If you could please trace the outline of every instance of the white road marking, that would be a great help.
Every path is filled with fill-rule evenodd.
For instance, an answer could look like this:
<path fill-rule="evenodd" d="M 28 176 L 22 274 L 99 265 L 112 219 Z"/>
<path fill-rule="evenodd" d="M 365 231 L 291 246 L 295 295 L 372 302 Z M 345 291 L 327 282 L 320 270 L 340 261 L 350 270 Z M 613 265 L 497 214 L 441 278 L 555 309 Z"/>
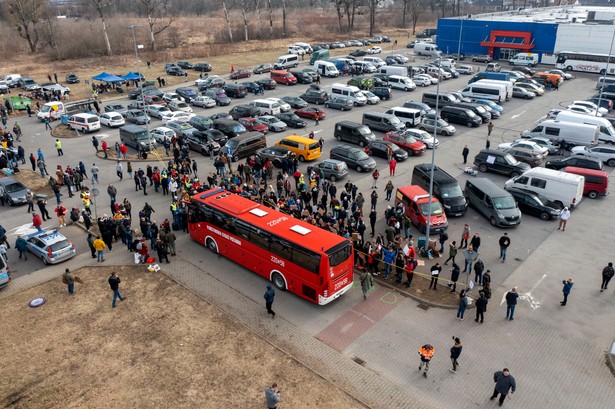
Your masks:
<path fill-rule="evenodd" d="M 531 293 L 536 289 L 547 276 L 546 272 L 541 277 L 531 289 L 527 292 L 519 295 L 519 300 L 527 300 L 529 304 L 532 309 L 536 309 L 540 307 L 540 301 L 534 298 Z M 502 306 L 505 302 L 506 293 L 504 293 L 500 304 Z"/>
<path fill-rule="evenodd" d="M 511 119 L 514 119 L 519 117 L 525 113 L 527 111 L 522 111 L 521 113 L 514 115 L 512 115 Z"/>

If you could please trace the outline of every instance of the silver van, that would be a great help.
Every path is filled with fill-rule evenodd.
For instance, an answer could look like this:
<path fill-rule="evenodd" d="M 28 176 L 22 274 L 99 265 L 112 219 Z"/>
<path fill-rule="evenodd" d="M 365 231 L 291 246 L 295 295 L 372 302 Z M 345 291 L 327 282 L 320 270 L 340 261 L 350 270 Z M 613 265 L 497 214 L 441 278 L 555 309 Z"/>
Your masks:
<path fill-rule="evenodd" d="M 289 55 L 280 56 L 273 65 L 274 69 L 279 70 L 283 69 L 294 68 L 298 66 L 298 55 L 296 54 L 287 54 Z"/>
<path fill-rule="evenodd" d="M 396 116 L 389 114 L 374 112 L 367 112 L 363 114 L 362 120 L 362 124 L 367 125 L 370 129 L 374 130 L 378 130 L 383 132 L 396 131 L 402 131 L 406 128 L 405 124 L 400 121 Z"/>
<path fill-rule="evenodd" d="M 519 225 L 521 221 L 521 213 L 514 198 L 510 193 L 498 186 L 490 180 L 485 178 L 475 178 L 466 181 L 464 193 L 469 205 L 473 207 L 480 213 L 488 219 L 493 226 L 506 227 Z"/>

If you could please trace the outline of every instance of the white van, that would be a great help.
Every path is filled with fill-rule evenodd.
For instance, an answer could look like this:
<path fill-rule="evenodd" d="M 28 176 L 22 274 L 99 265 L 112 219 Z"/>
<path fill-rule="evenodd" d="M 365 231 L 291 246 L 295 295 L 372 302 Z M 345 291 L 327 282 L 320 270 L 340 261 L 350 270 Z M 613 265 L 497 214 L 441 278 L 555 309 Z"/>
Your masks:
<path fill-rule="evenodd" d="M 415 44 L 414 51 L 418 56 L 424 55 L 422 56 L 437 57 L 441 57 L 442 53 L 439 49 L 437 45 L 428 43 L 419 42 Z"/>
<path fill-rule="evenodd" d="M 19 82 L 22 78 L 20 74 L 9 74 L 4 77 L 4 81 L 5 81 L 7 86 L 11 88 L 14 88 L 19 86 Z"/>
<path fill-rule="evenodd" d="M 442 67 L 451 68 L 455 68 L 456 64 L 454 59 L 450 58 L 442 58 L 435 61 L 433 62 Z"/>
<path fill-rule="evenodd" d="M 598 79 L 596 83 L 596 89 L 600 89 L 609 85 L 615 85 L 615 77 L 609 77 L 603 76 Z"/>
<path fill-rule="evenodd" d="M 494 84 L 504 86 L 506 91 L 506 95 L 507 99 L 511 99 L 513 94 L 513 87 L 514 83 L 511 81 L 506 81 L 490 79 L 482 79 L 474 83 L 479 84 Z"/>
<path fill-rule="evenodd" d="M 386 76 L 395 75 L 407 77 L 409 76 L 409 72 L 408 67 L 404 66 L 382 66 L 384 67 L 380 67 L 377 71 L 378 73 L 388 75 Z"/>
<path fill-rule="evenodd" d="M 556 115 L 555 120 L 562 121 L 593 125 L 597 126 L 599 129 L 599 133 L 598 140 L 607 142 L 615 143 L 615 129 L 609 120 L 606 119 L 606 118 L 563 110 Z"/>
<path fill-rule="evenodd" d="M 337 83 L 332 85 L 331 92 L 331 96 L 339 95 L 347 97 L 356 106 L 363 106 L 367 104 L 367 99 L 358 87 L 354 86 L 349 86 Z"/>
<path fill-rule="evenodd" d="M 404 90 L 405 91 L 412 91 L 416 89 L 416 84 L 409 77 L 405 76 L 393 75 L 388 76 L 388 84 L 391 88 Z"/>
<path fill-rule="evenodd" d="M 85 133 L 91 132 L 99 130 L 101 126 L 99 117 L 95 115 L 86 113 L 80 113 L 74 115 L 70 117 L 68 121 L 68 125 L 69 129 L 78 130 Z"/>
<path fill-rule="evenodd" d="M 360 68 L 363 73 L 372 73 L 376 72 L 376 67 L 368 61 L 359 60 L 353 62 L 352 65 L 357 68 Z"/>
<path fill-rule="evenodd" d="M 301 42 L 297 42 L 293 45 L 301 47 L 303 50 L 304 48 L 305 53 L 309 54 L 313 53 L 313 50 L 310 44 L 308 43 Z"/>
<path fill-rule="evenodd" d="M 599 128 L 594 125 L 584 124 L 571 122 L 552 120 L 544 120 L 531 129 L 522 132 L 521 137 L 526 138 L 530 138 L 538 136 L 546 137 L 552 140 L 564 140 L 567 145 L 582 146 L 591 146 L 597 144 L 599 136 Z"/>
<path fill-rule="evenodd" d="M 452 78 L 452 74 L 439 67 L 433 66 L 427 66 L 425 71 L 429 74 L 437 75 L 439 79 L 443 79 L 447 80 Z"/>
<path fill-rule="evenodd" d="M 526 189 L 541 194 L 562 207 L 566 206 L 571 209 L 578 205 L 582 199 L 585 182 L 585 177 L 580 175 L 539 167 L 535 167 L 505 182 L 505 190 L 513 187 Z"/>
<path fill-rule="evenodd" d="M 322 76 L 329 77 L 336 77 L 340 75 L 340 73 L 336 66 L 331 62 L 319 60 L 317 60 L 314 64 L 315 71 Z"/>
<path fill-rule="evenodd" d="M 385 61 L 378 57 L 375 57 L 367 56 L 363 58 L 363 61 L 366 61 L 370 63 L 378 69 L 378 68 L 383 67 L 387 65 Z"/>
<path fill-rule="evenodd" d="M 460 91 L 464 97 L 473 98 L 480 98 L 492 100 L 501 103 L 506 101 L 506 87 L 500 85 L 494 84 L 482 84 L 472 83 L 467 86 Z"/>
<path fill-rule="evenodd" d="M 261 115 L 273 115 L 281 113 L 281 107 L 278 102 L 266 99 L 255 99 L 248 104 L 259 109 Z"/>
<path fill-rule="evenodd" d="M 298 56 L 295 54 L 287 54 L 289 55 L 280 56 L 276 61 L 274 64 L 274 69 L 279 70 L 284 69 L 293 68 L 297 67 L 298 63 Z"/>
<path fill-rule="evenodd" d="M 422 118 L 420 110 L 416 109 L 400 107 L 394 107 L 389 109 L 384 113 L 396 116 L 401 122 L 405 124 L 407 128 L 418 126 Z"/>
<path fill-rule="evenodd" d="M 295 45 L 291 45 L 290 47 L 289 45 L 287 50 L 289 54 L 304 55 L 305 55 L 306 52 L 305 51 L 302 47 Z"/>
<path fill-rule="evenodd" d="M 532 67 L 537 65 L 539 61 L 539 55 L 531 53 L 521 53 L 514 56 L 513 58 L 509 59 L 509 63 L 512 65 L 527 66 Z"/>

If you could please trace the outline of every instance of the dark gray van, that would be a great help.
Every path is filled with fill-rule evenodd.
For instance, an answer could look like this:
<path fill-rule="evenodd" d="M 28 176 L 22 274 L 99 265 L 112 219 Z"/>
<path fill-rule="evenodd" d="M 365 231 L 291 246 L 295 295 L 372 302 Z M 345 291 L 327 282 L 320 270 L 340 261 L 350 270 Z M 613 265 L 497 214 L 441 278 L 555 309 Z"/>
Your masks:
<path fill-rule="evenodd" d="M 334 136 L 338 141 L 349 142 L 363 147 L 367 145 L 372 141 L 376 140 L 376 137 L 368 126 L 350 121 L 342 121 L 335 124 Z"/>
<path fill-rule="evenodd" d="M 134 125 L 126 125 L 119 128 L 120 138 L 121 142 L 128 146 L 145 151 L 149 151 L 151 147 L 155 148 L 157 144 L 156 140 L 151 136 L 147 129 L 140 126 Z"/>
<path fill-rule="evenodd" d="M 440 112 L 441 118 L 450 123 L 456 123 L 465 125 L 468 127 L 479 127 L 483 120 L 470 109 L 454 106 L 449 105 L 442 108 Z"/>
<path fill-rule="evenodd" d="M 457 107 L 466 108 L 471 110 L 478 116 L 482 119 L 482 123 L 489 123 L 492 118 L 492 114 L 485 109 L 484 107 L 477 103 L 467 102 L 461 102 L 452 106 Z"/>
<path fill-rule="evenodd" d="M 424 92 L 422 98 L 422 102 L 432 107 L 436 107 L 436 101 L 438 101 L 438 109 L 448 105 L 452 105 L 460 102 L 454 94 L 446 93 Z"/>
<path fill-rule="evenodd" d="M 260 132 L 249 132 L 251 133 L 243 134 L 231 139 L 227 143 L 222 150 L 231 155 L 232 161 L 237 161 L 243 158 L 256 153 L 257 150 L 266 147 L 266 138 L 264 134 Z"/>
<path fill-rule="evenodd" d="M 468 205 L 462 190 L 457 180 L 445 171 L 437 166 L 433 164 L 433 195 L 439 199 L 443 206 L 447 216 L 461 216 L 466 213 Z M 432 165 L 428 163 L 422 164 L 415 165 L 412 176 L 412 185 L 418 185 L 429 192 Z"/>
<path fill-rule="evenodd" d="M 363 124 L 369 126 L 370 129 L 378 130 L 382 132 L 397 131 L 403 131 L 405 128 L 405 124 L 400 121 L 396 116 L 389 114 L 380 113 L 374 112 L 368 112 L 363 114 L 362 121 Z"/>
<path fill-rule="evenodd" d="M 480 213 L 488 219 L 493 226 L 498 226 L 505 227 L 518 225 L 521 221 L 521 213 L 514 198 L 510 193 L 498 186 L 490 180 L 485 178 L 474 178 L 466 181 L 464 193 L 469 204 L 475 208 Z"/>

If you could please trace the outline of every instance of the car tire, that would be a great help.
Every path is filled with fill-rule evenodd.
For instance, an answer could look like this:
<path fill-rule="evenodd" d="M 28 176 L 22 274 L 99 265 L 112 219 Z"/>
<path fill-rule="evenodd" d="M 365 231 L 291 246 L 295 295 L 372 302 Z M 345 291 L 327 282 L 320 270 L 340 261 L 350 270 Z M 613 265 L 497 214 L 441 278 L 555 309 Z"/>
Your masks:
<path fill-rule="evenodd" d="M 551 218 L 550 214 L 546 212 L 541 212 L 539 216 L 540 219 L 543 220 L 550 220 Z"/>
<path fill-rule="evenodd" d="M 303 155 L 299 155 L 298 158 L 299 162 L 304 162 L 305 160 L 304 156 Z"/>
<path fill-rule="evenodd" d="M 513 171 L 512 173 L 511 171 L 510 177 L 513 178 L 518 176 L 521 174 L 517 171 Z"/>
<path fill-rule="evenodd" d="M 323 105 L 327 108 L 330 108 L 330 105 L 327 103 L 326 103 Z"/>
<path fill-rule="evenodd" d="M 588 193 L 588 197 L 592 199 L 596 199 L 598 196 L 598 192 L 593 190 Z"/>
<path fill-rule="evenodd" d="M 46 256 L 41 256 L 42 261 L 44 265 L 48 265 L 50 264 L 48 260 L 44 257 Z"/>
<path fill-rule="evenodd" d="M 216 254 L 219 252 L 217 244 L 214 239 L 210 238 L 209 237 L 206 241 L 206 247 L 211 251 Z"/>
<path fill-rule="evenodd" d="M 365 147 L 365 143 L 363 141 L 359 141 L 359 143 L 358 143 L 360 147 Z"/>
<path fill-rule="evenodd" d="M 497 227 L 497 219 L 496 221 L 495 217 L 491 216 L 489 220 L 491 225 L 495 227 L 496 225 Z"/>
<path fill-rule="evenodd" d="M 414 154 L 412 150 L 410 149 L 407 150 L 408 156 L 408 157 L 412 157 Z"/>
<path fill-rule="evenodd" d="M 478 169 L 479 169 L 479 171 L 483 173 L 487 172 L 488 169 L 486 165 L 485 164 L 481 164 Z"/>
<path fill-rule="evenodd" d="M 331 175 L 329 179 L 331 182 L 336 182 L 337 179 L 335 175 Z"/>
<path fill-rule="evenodd" d="M 608 166 L 615 167 L 615 159 L 609 159 L 606 163 Z"/>
<path fill-rule="evenodd" d="M 473 127 L 473 123 L 472 122 L 468 122 L 467 121 L 466 126 L 469 128 Z"/>
<path fill-rule="evenodd" d="M 340 135 L 336 135 L 335 137 L 337 141 L 341 142 L 342 140 L 341 136 Z"/>
<path fill-rule="evenodd" d="M 362 173 L 363 170 L 361 166 L 359 164 L 356 168 L 356 171 L 360 173 Z"/>

